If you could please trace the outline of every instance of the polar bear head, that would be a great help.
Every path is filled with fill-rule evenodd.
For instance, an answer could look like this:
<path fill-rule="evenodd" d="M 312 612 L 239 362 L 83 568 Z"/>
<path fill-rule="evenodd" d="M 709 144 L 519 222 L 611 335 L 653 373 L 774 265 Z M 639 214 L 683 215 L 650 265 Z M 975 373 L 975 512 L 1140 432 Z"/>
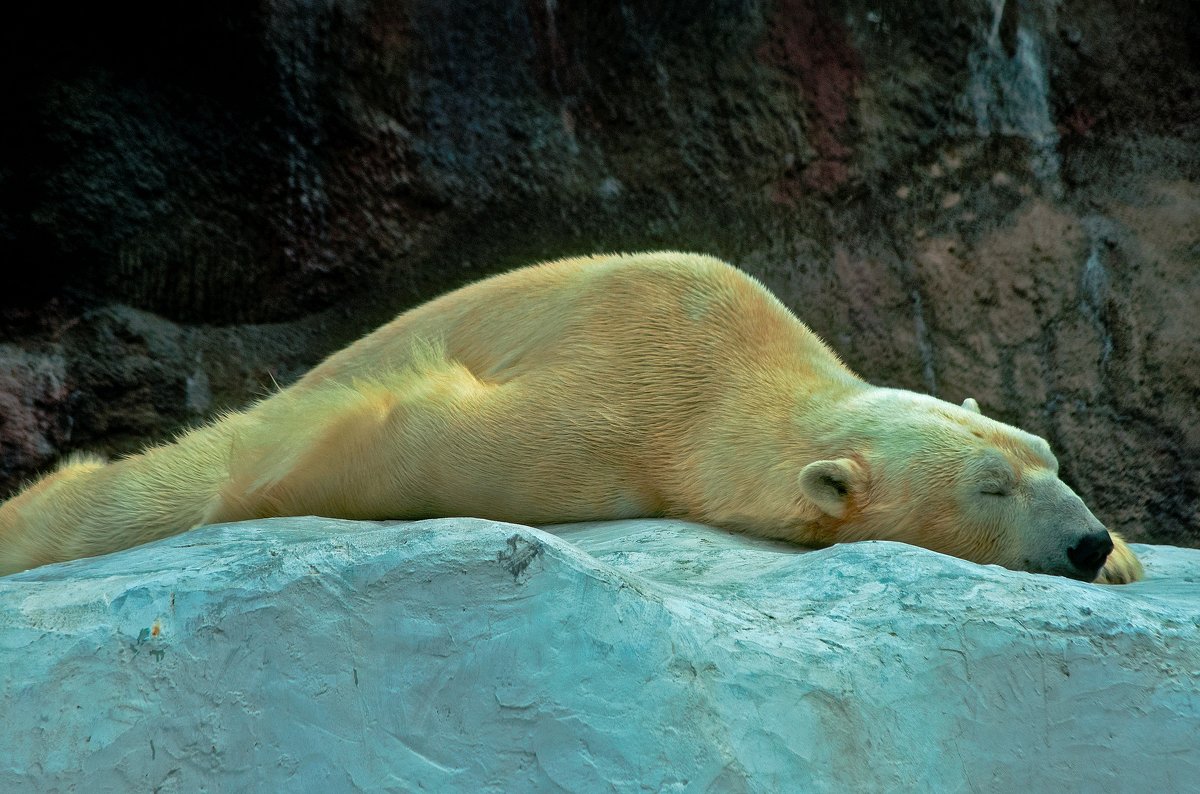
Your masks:
<path fill-rule="evenodd" d="M 1103 524 L 1058 476 L 1058 463 L 1044 439 L 981 415 L 973 399 L 959 406 L 916 393 L 891 389 L 874 389 L 848 406 L 852 426 L 838 445 L 846 456 L 815 461 L 805 466 L 800 476 L 801 492 L 822 511 L 833 540 L 888 539 L 909 543 L 973 561 L 1090 581 L 1095 580 L 1113 549 L 1113 540 Z"/>

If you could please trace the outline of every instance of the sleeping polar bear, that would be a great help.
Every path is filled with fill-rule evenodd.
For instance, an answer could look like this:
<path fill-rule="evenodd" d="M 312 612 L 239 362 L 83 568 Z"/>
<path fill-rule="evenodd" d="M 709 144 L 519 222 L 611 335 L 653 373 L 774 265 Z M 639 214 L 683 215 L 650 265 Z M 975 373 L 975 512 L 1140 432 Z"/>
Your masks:
<path fill-rule="evenodd" d="M 810 546 L 869 539 L 902 541 L 981 563 L 1113 584 L 1140 579 L 1141 566 L 1126 544 L 1102 525 L 1057 474 L 1057 463 L 1045 440 L 981 415 L 972 399 L 959 406 L 917 393 L 872 386 L 854 373 L 755 279 L 717 259 L 677 252 L 568 258 L 481 280 L 409 311 L 329 358 L 288 389 L 155 448 L 115 462 L 75 457 L 0 507 L 0 573 L 122 549 L 209 523 L 305 513 L 362 520 L 473 516 L 533 525 L 652 516 L 675 517 Z"/>

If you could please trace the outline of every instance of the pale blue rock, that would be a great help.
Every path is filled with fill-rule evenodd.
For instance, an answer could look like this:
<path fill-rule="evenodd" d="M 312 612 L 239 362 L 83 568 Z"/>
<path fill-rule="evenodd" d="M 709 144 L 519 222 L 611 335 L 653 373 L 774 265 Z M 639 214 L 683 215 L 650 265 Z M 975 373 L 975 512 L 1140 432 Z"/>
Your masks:
<path fill-rule="evenodd" d="M 1147 568 L 1146 582 L 1111 588 L 981 566 L 901 544 L 871 542 L 808 552 L 676 521 L 633 521 L 559 528 L 559 533 L 472 519 L 374 524 L 305 517 L 210 527 L 106 557 L 55 565 L 0 579 L 0 790 L 5 791 L 884 791 L 1178 791 L 1200 780 L 1200 550 L 1135 545 Z"/>

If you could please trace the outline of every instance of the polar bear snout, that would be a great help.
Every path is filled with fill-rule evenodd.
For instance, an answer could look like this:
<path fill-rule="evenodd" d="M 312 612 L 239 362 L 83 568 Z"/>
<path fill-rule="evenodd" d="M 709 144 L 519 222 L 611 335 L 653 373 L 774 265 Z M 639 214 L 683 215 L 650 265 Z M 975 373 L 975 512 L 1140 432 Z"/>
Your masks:
<path fill-rule="evenodd" d="M 1006 530 L 1014 540 L 1019 538 L 1023 561 L 1017 567 L 1031 572 L 1062 576 L 1083 581 L 1095 581 L 1118 544 L 1105 525 L 1087 507 L 1077 494 L 1052 471 L 1026 468 L 1016 491 L 1018 507 L 1007 515 Z"/>
<path fill-rule="evenodd" d="M 1079 578 L 1090 581 L 1095 579 L 1114 547 L 1112 539 L 1107 530 L 1102 529 L 1083 535 L 1078 542 L 1067 550 L 1067 556 L 1071 564 L 1079 573 Z"/>

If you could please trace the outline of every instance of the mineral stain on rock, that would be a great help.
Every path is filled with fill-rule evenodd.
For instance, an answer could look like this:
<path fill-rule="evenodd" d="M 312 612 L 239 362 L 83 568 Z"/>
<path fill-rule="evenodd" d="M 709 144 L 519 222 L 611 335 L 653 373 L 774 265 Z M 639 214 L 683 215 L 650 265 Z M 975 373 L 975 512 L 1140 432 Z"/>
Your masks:
<path fill-rule="evenodd" d="M 779 69 L 802 94 L 809 114 L 808 139 L 815 153 L 814 159 L 804 165 L 800 173 L 787 175 L 775 186 L 777 202 L 794 200 L 812 191 L 824 194 L 833 193 L 849 179 L 849 161 L 853 152 L 848 143 L 852 135 L 855 92 L 863 77 L 863 61 L 851 44 L 849 34 L 844 24 L 810 0 L 783 0 L 771 18 L 768 33 L 756 53 L 762 61 Z"/>
<path fill-rule="evenodd" d="M 530 541 L 518 534 L 513 534 L 507 541 L 507 551 L 501 550 L 497 556 L 498 561 L 516 580 L 527 569 L 531 562 L 543 553 L 543 548 L 541 544 L 535 541 Z"/>

